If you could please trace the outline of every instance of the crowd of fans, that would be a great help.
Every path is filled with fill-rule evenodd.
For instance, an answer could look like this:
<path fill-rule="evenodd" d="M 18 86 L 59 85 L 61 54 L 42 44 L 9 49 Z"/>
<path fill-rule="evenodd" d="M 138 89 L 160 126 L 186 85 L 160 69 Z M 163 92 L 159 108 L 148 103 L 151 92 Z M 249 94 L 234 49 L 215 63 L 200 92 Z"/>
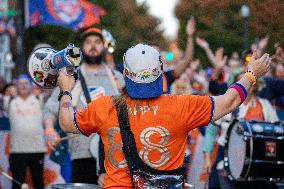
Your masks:
<path fill-rule="evenodd" d="M 0 129 L 10 123 L 11 127 L 10 135 L 15 135 L 12 138 L 10 152 L 14 154 L 32 153 L 37 155 L 31 158 L 29 155 L 21 156 L 13 156 L 10 160 L 10 167 L 12 174 L 21 180 L 24 180 L 24 172 L 26 166 L 30 166 L 34 181 L 40 182 L 34 182 L 35 188 L 42 188 L 43 183 L 36 176 L 41 169 L 37 165 L 42 163 L 43 158 L 43 154 L 47 152 L 47 148 L 54 148 L 54 142 L 50 146 L 52 140 L 58 136 L 48 127 L 48 123 L 44 123 L 43 109 L 53 90 L 45 90 L 32 83 L 25 75 L 20 75 L 11 82 L 7 83 L 0 77 L 0 114 L 1 118 Z M 192 17 L 188 22 L 186 30 L 187 34 L 187 46 L 183 55 L 179 57 L 174 57 L 174 60 L 169 61 L 163 56 L 164 68 L 164 92 L 179 95 L 187 94 L 200 95 L 219 95 L 224 93 L 230 85 L 240 77 L 246 71 L 244 70 L 252 52 L 256 52 L 258 57 L 260 57 L 269 43 L 269 37 L 261 38 L 257 43 L 251 45 L 251 50 L 241 55 L 234 51 L 231 55 L 224 55 L 224 47 L 217 48 L 215 52 L 210 48 L 210 44 L 204 39 L 195 36 L 195 21 Z M 218 130 L 220 128 L 221 132 L 218 142 L 219 147 L 218 154 L 222 154 L 223 147 L 225 142 L 222 138 L 222 131 L 226 133 L 228 128 L 226 125 L 234 118 L 250 120 L 274 122 L 278 121 L 282 118 L 277 115 L 276 110 L 280 110 L 284 108 L 284 52 L 279 42 L 274 45 L 275 51 L 273 56 L 273 64 L 269 73 L 264 79 L 258 81 L 253 90 L 249 91 L 248 98 L 238 110 L 237 114 L 230 114 L 214 123 L 210 123 L 206 130 L 205 140 L 206 140 L 204 148 L 199 150 L 204 152 L 204 172 L 210 173 L 209 182 L 209 187 L 220 187 L 220 183 L 225 182 L 224 177 L 216 167 L 219 161 L 223 160 L 217 157 L 216 163 L 212 162 L 210 157 Z M 202 48 L 206 54 L 210 64 L 207 68 L 204 63 L 194 57 L 194 45 Z M 122 72 L 121 64 L 114 64 L 112 56 L 109 52 L 104 62 L 112 70 L 116 69 Z M 157 44 L 150 44 L 161 52 L 165 50 Z M 24 158 L 28 159 L 27 164 L 21 164 L 19 158 Z M 105 92 L 111 94 L 116 92 Z M 49 145 L 43 140 L 45 138 Z M 51 108 L 58 108 L 51 105 Z M 83 68 L 88 68 L 89 64 Z M 218 125 L 222 127 L 214 127 Z M 56 96 L 53 100 L 56 101 Z"/>

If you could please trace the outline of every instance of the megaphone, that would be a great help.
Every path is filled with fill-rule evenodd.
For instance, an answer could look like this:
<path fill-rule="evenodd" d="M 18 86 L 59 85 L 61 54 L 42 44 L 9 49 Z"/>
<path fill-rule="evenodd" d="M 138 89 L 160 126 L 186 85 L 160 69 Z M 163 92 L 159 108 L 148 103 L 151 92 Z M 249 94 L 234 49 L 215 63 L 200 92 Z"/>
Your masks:
<path fill-rule="evenodd" d="M 59 74 L 59 70 L 65 69 L 66 73 L 70 75 L 74 76 L 75 80 L 79 79 L 78 78 L 78 68 L 83 58 L 81 50 L 73 44 L 69 44 L 66 48 L 58 52 L 51 48 L 47 47 L 39 48 L 32 52 L 28 60 L 27 68 L 28 66 L 28 72 L 34 83 L 35 83 L 41 87 L 47 89 L 55 88 L 57 85 L 57 81 Z"/>

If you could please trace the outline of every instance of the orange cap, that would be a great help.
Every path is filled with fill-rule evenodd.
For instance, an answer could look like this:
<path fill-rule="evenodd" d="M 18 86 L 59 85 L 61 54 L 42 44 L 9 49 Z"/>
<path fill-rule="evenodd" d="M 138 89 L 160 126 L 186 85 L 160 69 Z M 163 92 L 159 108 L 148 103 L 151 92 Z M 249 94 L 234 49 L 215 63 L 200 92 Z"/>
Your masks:
<path fill-rule="evenodd" d="M 93 34 L 96 35 L 98 35 L 104 42 L 104 38 L 103 35 L 102 30 L 94 27 L 90 27 L 92 28 L 89 28 L 82 33 L 82 35 L 84 38 L 88 36 Z"/>

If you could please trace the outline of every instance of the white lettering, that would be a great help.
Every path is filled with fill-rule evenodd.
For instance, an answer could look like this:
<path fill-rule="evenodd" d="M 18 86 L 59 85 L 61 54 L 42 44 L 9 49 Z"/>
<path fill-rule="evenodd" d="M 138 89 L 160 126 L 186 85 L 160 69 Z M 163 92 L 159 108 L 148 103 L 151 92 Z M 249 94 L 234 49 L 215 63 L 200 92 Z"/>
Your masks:
<path fill-rule="evenodd" d="M 156 115 L 159 107 L 157 104 L 156 106 L 152 106 L 153 112 L 154 110 L 154 115 Z"/>
<path fill-rule="evenodd" d="M 133 109 L 133 115 L 137 115 L 138 111 L 136 105 Z"/>
<path fill-rule="evenodd" d="M 150 111 L 150 107 L 147 105 L 143 107 L 143 110 L 142 115 L 143 115 L 148 112 Z"/>
<path fill-rule="evenodd" d="M 136 107 L 138 106 L 131 107 L 128 107 L 128 111 L 129 115 L 133 115 L 136 116 L 140 111 L 141 115 L 147 114 L 145 113 L 152 112 L 154 116 L 155 114 L 156 116 L 159 106 L 157 105 L 151 107 L 147 105 L 143 106 Z"/>

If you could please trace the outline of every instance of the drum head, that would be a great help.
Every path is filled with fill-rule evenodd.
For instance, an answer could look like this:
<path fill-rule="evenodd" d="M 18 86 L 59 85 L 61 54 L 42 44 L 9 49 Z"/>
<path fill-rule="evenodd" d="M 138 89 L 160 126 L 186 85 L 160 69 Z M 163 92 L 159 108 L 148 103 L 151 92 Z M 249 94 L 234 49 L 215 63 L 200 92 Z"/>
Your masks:
<path fill-rule="evenodd" d="M 243 136 L 243 135 L 238 132 L 238 127 L 243 127 L 238 121 L 233 127 L 230 133 L 229 132 L 228 149 L 228 156 L 229 170 L 232 177 L 233 175 L 234 179 L 236 179 L 240 178 L 242 172 L 245 164 L 246 146 L 246 141 L 244 141 Z"/>
<path fill-rule="evenodd" d="M 91 184 L 79 183 L 69 183 L 67 184 L 56 184 L 51 186 L 51 188 L 56 189 L 103 189 L 100 186 Z"/>

